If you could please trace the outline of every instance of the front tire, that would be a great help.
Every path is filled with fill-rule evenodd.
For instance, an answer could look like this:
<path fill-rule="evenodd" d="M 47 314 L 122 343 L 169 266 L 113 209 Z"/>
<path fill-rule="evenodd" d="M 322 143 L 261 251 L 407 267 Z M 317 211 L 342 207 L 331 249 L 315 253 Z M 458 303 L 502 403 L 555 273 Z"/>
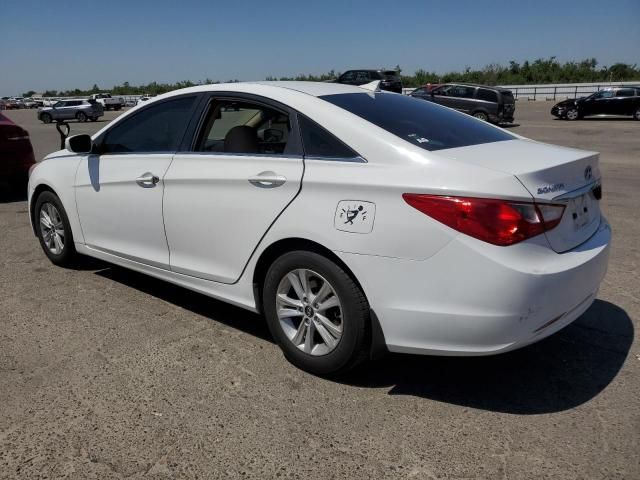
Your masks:
<path fill-rule="evenodd" d="M 580 115 L 577 109 L 575 108 L 571 108 L 565 113 L 565 118 L 570 121 L 574 121 L 579 119 Z"/>
<path fill-rule="evenodd" d="M 78 254 L 75 249 L 70 225 L 67 214 L 58 197 L 50 191 L 45 191 L 39 195 L 36 201 L 34 213 L 34 220 L 36 232 L 43 250 L 45 254 L 51 262 L 59 266 L 73 266 L 77 261 Z"/>
<path fill-rule="evenodd" d="M 473 112 L 473 117 L 486 122 L 490 121 L 488 115 L 484 112 L 479 111 L 474 113 Z"/>
<path fill-rule="evenodd" d="M 633 118 L 638 121 L 640 121 L 640 107 L 638 107 L 634 113 Z"/>
<path fill-rule="evenodd" d="M 52 122 L 52 118 L 50 114 L 46 113 L 43 113 L 40 118 L 42 122 L 46 124 L 50 124 Z"/>
<path fill-rule="evenodd" d="M 88 118 L 86 114 L 84 112 L 80 112 L 76 114 L 76 118 L 78 121 L 79 122 L 86 122 Z"/>
<path fill-rule="evenodd" d="M 265 278 L 263 292 L 263 305 L 269 329 L 288 360 L 297 367 L 314 374 L 323 375 L 339 374 L 352 369 L 367 358 L 371 341 L 371 327 L 369 305 L 360 287 L 343 268 L 322 255 L 307 251 L 292 251 L 281 256 L 270 267 Z"/>

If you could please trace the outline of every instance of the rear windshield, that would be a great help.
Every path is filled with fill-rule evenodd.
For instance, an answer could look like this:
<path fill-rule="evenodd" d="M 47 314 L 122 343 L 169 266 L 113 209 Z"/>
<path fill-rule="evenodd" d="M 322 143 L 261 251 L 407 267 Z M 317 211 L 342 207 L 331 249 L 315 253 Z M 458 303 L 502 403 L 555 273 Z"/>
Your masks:
<path fill-rule="evenodd" d="M 398 72 L 394 71 L 386 71 L 382 72 L 383 76 L 387 78 L 394 78 L 398 76 Z"/>
<path fill-rule="evenodd" d="M 326 95 L 321 98 L 358 116 L 417 146 L 430 151 L 474 145 L 515 139 L 514 136 L 465 114 L 416 98 L 386 92 L 384 93 L 357 93 Z"/>

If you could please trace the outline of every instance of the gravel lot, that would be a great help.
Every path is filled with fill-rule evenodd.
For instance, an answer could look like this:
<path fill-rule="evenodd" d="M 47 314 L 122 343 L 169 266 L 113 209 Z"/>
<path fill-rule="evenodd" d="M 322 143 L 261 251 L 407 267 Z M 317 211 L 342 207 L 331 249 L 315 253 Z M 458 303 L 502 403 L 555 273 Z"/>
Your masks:
<path fill-rule="evenodd" d="M 640 353 L 637 329 L 640 316 L 640 222 L 640 122 L 625 119 L 566 122 L 551 119 L 549 102 L 518 103 L 514 132 L 542 141 L 600 151 L 604 181 L 603 208 L 615 232 L 609 271 L 596 303 L 575 323 L 545 341 L 516 352 L 485 358 L 445 358 L 390 355 L 345 379 L 331 381 L 311 376 L 292 367 L 272 342 L 262 318 L 172 285 L 96 261 L 79 270 L 64 270 L 49 263 L 29 228 L 25 200 L 7 197 L 0 204 L 0 464 L 0 478 L 369 478 L 463 479 L 474 478 L 640 479 Z M 35 121 L 35 111 L 9 111 L 7 115 L 30 131 L 38 158 L 58 147 L 56 128 Z M 107 123 L 72 124 L 73 133 L 96 131 Z"/>

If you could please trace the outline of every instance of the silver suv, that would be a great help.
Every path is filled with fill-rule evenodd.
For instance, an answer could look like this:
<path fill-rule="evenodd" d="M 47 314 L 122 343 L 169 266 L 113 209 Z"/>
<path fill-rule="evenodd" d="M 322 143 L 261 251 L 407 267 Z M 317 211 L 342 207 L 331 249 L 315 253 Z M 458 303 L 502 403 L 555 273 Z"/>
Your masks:
<path fill-rule="evenodd" d="M 55 103 L 50 107 L 43 107 L 38 109 L 37 118 L 47 124 L 53 121 L 75 119 L 82 123 L 88 120 L 95 121 L 100 117 L 104 115 L 104 111 L 103 106 L 94 100 L 78 99 L 71 99 L 69 100 L 62 100 Z"/>

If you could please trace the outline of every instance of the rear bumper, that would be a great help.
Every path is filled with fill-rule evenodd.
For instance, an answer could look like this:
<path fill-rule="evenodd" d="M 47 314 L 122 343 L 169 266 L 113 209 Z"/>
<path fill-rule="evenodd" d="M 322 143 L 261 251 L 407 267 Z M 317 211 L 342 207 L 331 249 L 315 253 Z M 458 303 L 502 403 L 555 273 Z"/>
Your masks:
<path fill-rule="evenodd" d="M 425 261 L 414 261 L 336 252 L 354 272 L 364 289 L 372 308 L 377 314 L 389 350 L 408 353 L 464 356 L 495 354 L 515 349 L 540 340 L 558 331 L 578 318 L 592 303 L 607 269 L 611 231 L 604 217 L 598 230 L 586 243 L 561 255 L 552 251 L 543 236 L 507 248 L 491 246 L 461 234 L 436 255 Z"/>

